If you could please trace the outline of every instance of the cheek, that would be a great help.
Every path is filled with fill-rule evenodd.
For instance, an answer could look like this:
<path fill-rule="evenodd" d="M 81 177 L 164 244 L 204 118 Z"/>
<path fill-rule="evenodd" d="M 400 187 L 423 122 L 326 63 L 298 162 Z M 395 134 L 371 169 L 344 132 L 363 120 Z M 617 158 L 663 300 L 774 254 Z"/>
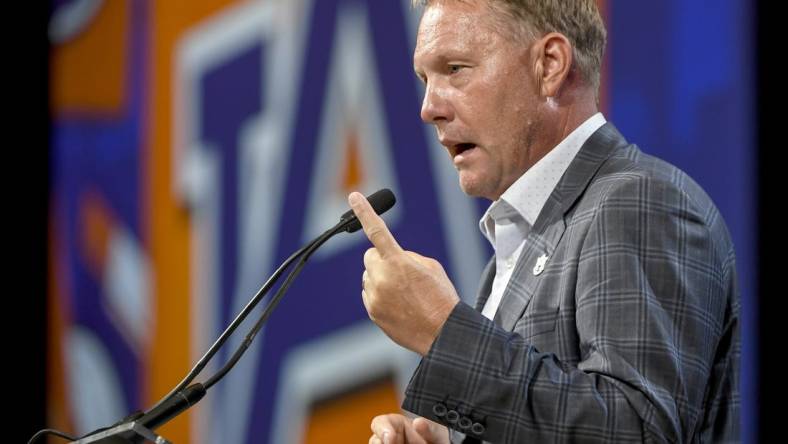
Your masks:
<path fill-rule="evenodd" d="M 522 132 L 522 127 L 528 118 L 527 105 L 517 98 L 502 94 L 493 94 L 479 99 L 473 106 L 474 115 L 479 128 L 488 139 L 496 144 L 509 143 Z"/>

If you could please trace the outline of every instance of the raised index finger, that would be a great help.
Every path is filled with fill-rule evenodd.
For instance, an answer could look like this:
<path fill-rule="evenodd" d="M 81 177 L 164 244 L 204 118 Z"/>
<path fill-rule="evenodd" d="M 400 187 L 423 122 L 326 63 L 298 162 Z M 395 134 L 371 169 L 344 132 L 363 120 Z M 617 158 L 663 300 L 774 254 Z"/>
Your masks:
<path fill-rule="evenodd" d="M 370 241 L 379 251 L 383 258 L 392 254 L 402 252 L 401 248 L 381 217 L 377 215 L 372 207 L 364 196 L 357 192 L 353 192 L 348 196 L 348 201 L 354 213 L 359 220 L 366 235 Z"/>

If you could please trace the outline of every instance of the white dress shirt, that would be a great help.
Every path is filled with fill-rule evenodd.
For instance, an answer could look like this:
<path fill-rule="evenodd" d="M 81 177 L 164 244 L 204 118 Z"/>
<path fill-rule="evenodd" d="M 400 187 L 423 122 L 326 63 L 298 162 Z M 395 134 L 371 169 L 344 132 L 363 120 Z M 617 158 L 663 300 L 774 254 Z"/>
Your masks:
<path fill-rule="evenodd" d="M 601 113 L 596 113 L 578 127 L 512 184 L 499 199 L 492 203 L 479 222 L 480 229 L 495 249 L 496 271 L 490 295 L 481 313 L 490 320 L 493 320 L 506 287 L 525 244 L 528 233 L 550 195 L 579 150 L 588 138 L 607 121 Z"/>

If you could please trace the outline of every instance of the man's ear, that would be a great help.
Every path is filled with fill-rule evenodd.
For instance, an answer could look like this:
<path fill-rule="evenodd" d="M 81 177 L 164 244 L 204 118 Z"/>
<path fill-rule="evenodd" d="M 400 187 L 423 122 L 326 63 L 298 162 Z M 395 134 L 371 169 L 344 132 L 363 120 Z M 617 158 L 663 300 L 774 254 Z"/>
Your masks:
<path fill-rule="evenodd" d="M 532 46 L 532 55 L 535 62 L 534 67 L 534 72 L 538 87 L 538 93 L 544 97 L 552 97 L 556 96 L 565 82 L 569 74 L 573 60 L 573 52 L 571 44 L 567 38 L 562 34 L 555 32 L 551 32 L 538 39 Z"/>

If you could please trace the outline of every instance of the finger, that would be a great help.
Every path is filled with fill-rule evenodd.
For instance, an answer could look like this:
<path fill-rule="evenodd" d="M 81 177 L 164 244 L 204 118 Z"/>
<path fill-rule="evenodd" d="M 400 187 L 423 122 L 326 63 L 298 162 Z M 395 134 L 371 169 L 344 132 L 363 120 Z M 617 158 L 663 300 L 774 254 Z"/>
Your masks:
<path fill-rule="evenodd" d="M 383 442 L 380 438 L 375 435 L 372 435 L 369 440 L 368 443 L 371 444 L 383 444 Z"/>
<path fill-rule="evenodd" d="M 379 437 L 383 442 L 385 444 L 405 444 L 405 435 L 404 431 L 405 427 L 411 425 L 405 423 L 408 421 L 404 416 L 396 414 L 378 415 L 372 420 L 371 429 L 375 435 Z"/>
<path fill-rule="evenodd" d="M 413 420 L 413 427 L 416 433 L 417 433 L 426 441 L 430 443 L 439 444 L 449 443 L 449 434 L 448 430 L 445 426 L 421 417 Z"/>
<path fill-rule="evenodd" d="M 368 272 L 365 270 L 362 276 L 362 290 L 361 295 L 363 304 L 369 315 L 370 304 L 369 297 L 370 295 L 367 290 L 368 286 L 370 285 Z M 372 319 L 371 316 L 370 314 L 370 319 Z"/>
<path fill-rule="evenodd" d="M 365 197 L 361 194 L 357 192 L 353 192 L 348 196 L 348 201 L 354 213 L 360 222 L 366 235 L 372 244 L 379 250 L 382 257 L 401 252 L 402 250 L 396 240 L 387 227 L 383 219 L 378 216 Z"/>
<path fill-rule="evenodd" d="M 373 247 L 368 249 L 365 253 L 363 257 L 363 263 L 367 271 L 374 270 L 377 264 L 380 262 L 381 258 L 380 253 L 378 249 Z"/>
<path fill-rule="evenodd" d="M 369 295 L 366 291 L 367 290 L 362 290 L 362 301 L 366 311 L 367 311 L 369 318 L 374 321 L 375 320 L 370 312 L 370 308 Z"/>
<path fill-rule="evenodd" d="M 411 423 L 410 426 L 405 428 L 405 436 L 407 444 L 432 444 L 432 442 L 426 439 L 420 434 L 416 430 L 413 426 L 413 423 Z"/>

